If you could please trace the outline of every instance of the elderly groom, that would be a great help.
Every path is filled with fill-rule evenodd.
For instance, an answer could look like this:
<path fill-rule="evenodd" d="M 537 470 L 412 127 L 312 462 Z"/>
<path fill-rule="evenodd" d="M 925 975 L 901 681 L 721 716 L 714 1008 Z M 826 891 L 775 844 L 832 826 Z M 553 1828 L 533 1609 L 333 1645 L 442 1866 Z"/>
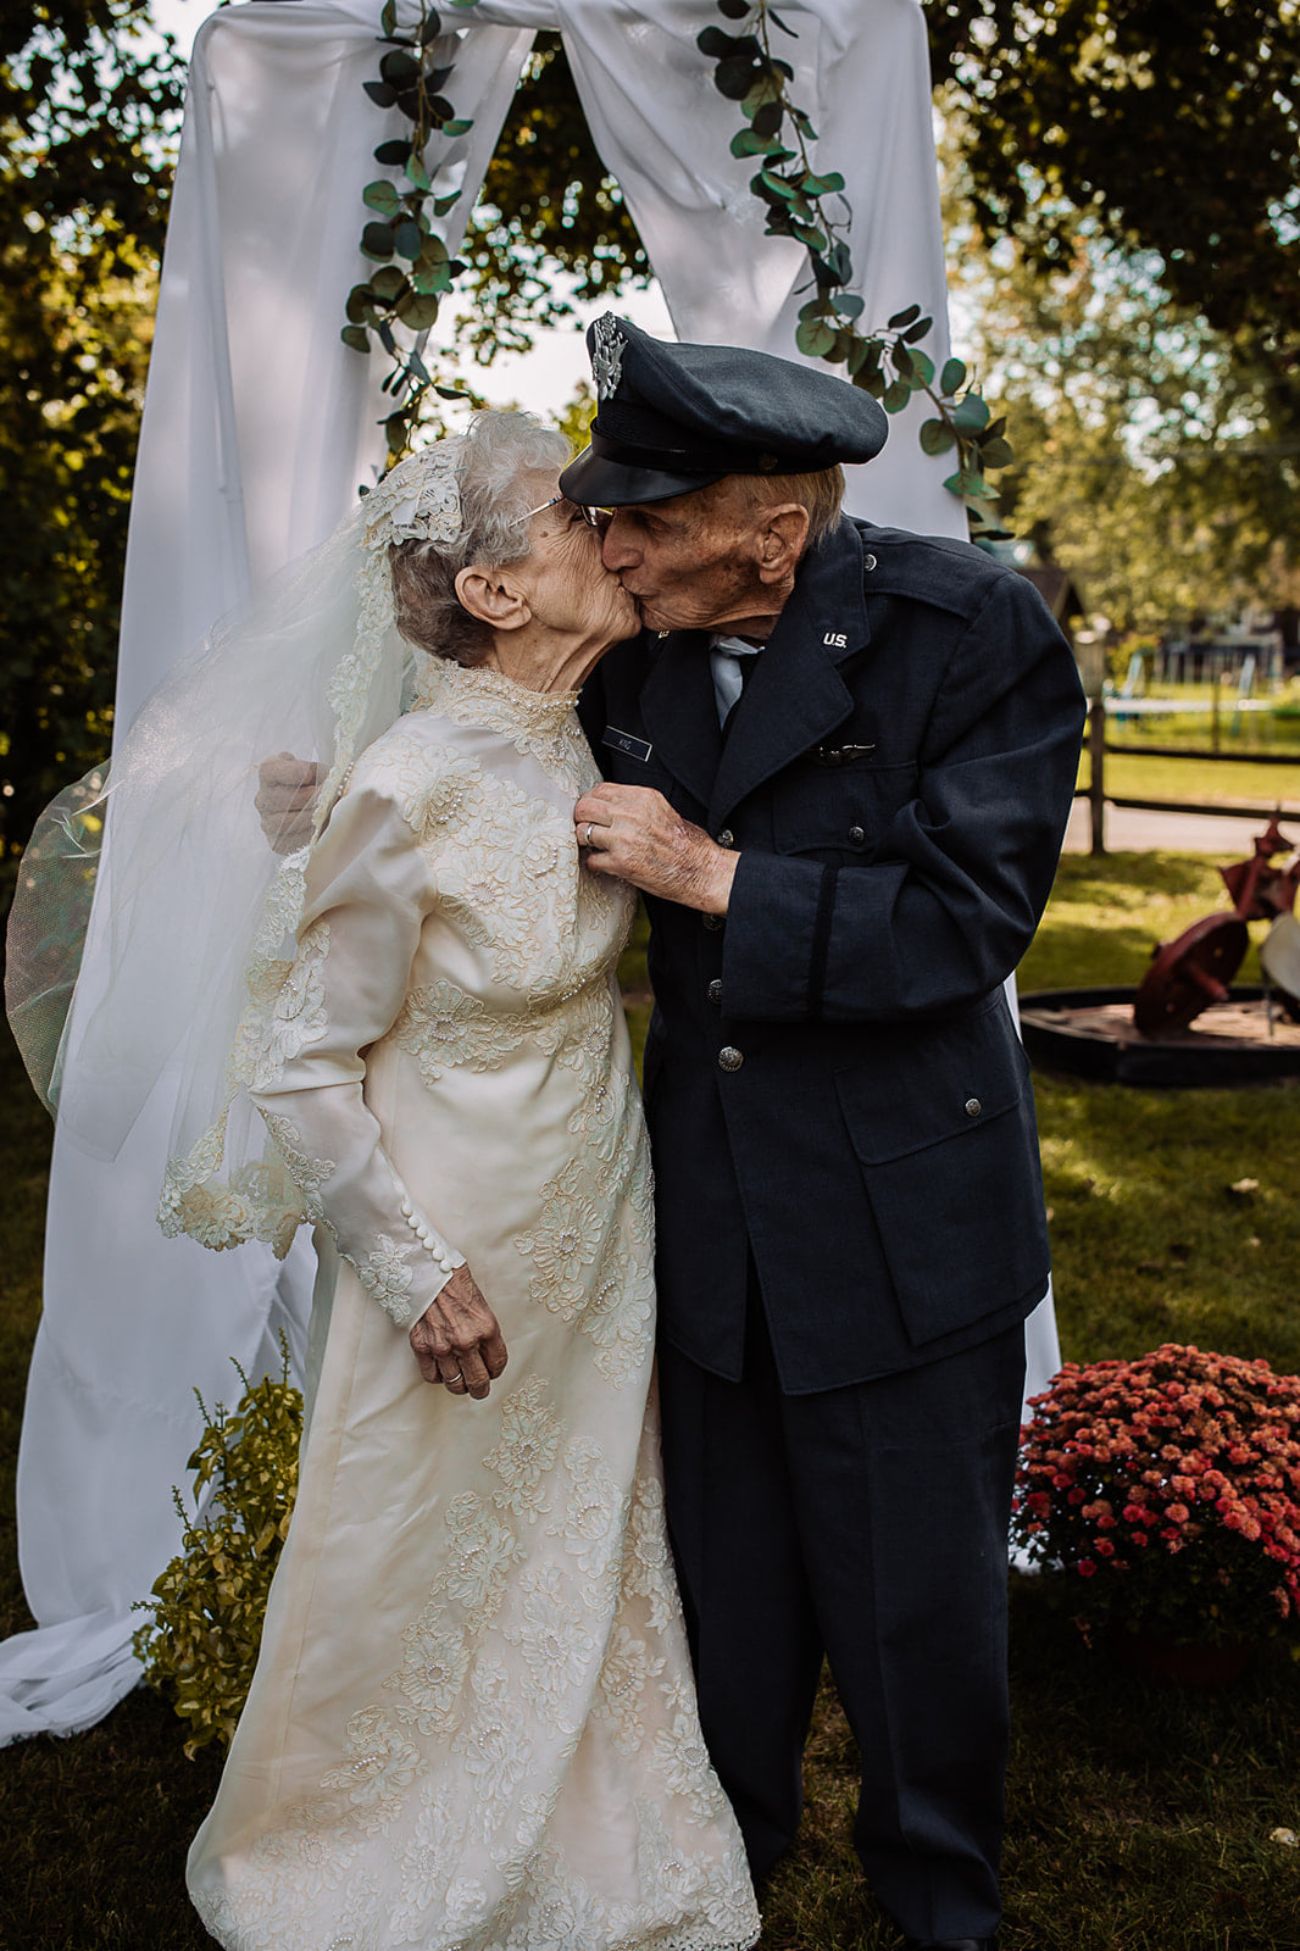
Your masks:
<path fill-rule="evenodd" d="M 1031 586 L 975 549 L 843 518 L 841 461 L 868 461 L 884 443 L 886 420 L 876 403 L 838 378 L 757 353 L 659 342 L 608 316 L 589 335 L 599 399 L 590 445 L 561 479 L 570 498 L 608 511 L 603 558 L 638 602 L 645 632 L 607 655 L 583 693 L 583 717 L 608 779 L 575 808 L 588 868 L 624 877 L 647 896 L 654 1003 L 644 1085 L 657 1179 L 660 1380 L 668 1505 L 708 1744 L 761 1880 L 794 1839 L 800 1817 L 802 1752 L 825 1654 L 862 1755 L 856 1844 L 872 1887 L 913 1946 L 972 1951 L 995 1942 L 1007 1727 L 1006 1608 L 1007 1530 L 1024 1372 L 1024 1319 L 1045 1291 L 1048 1259 L 1031 1083 L 1001 985 L 1027 948 L 1049 893 L 1073 790 L 1084 709 L 1071 653 Z"/>

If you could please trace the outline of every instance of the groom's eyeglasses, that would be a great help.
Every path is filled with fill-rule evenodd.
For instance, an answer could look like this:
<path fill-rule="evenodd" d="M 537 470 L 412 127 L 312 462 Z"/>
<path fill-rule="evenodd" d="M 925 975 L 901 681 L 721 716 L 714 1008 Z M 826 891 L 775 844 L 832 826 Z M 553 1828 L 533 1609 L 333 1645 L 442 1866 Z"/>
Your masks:
<path fill-rule="evenodd" d="M 609 510 L 577 503 L 568 503 L 567 496 L 557 495 L 527 513 L 524 519 L 528 520 L 547 509 L 564 504 L 572 507 L 588 527 L 598 531 L 603 530 L 609 519 Z"/>

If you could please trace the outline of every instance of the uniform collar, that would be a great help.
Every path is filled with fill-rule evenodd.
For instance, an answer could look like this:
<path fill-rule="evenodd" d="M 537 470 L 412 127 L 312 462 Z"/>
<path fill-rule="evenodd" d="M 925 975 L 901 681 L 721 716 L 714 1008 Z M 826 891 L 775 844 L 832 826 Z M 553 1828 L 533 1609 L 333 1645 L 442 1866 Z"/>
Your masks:
<path fill-rule="evenodd" d="M 826 738 L 853 710 L 853 698 L 837 667 L 868 644 L 870 633 L 864 589 L 864 550 L 859 530 L 846 517 L 800 567 L 792 593 L 763 652 L 729 730 L 709 801 L 709 827 L 718 829 L 742 800 L 769 778 Z"/>

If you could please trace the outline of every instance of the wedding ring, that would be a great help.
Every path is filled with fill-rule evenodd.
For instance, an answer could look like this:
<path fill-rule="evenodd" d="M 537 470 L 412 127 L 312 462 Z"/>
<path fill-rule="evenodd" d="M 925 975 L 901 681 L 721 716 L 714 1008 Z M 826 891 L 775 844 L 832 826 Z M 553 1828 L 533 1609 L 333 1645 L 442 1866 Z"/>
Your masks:
<path fill-rule="evenodd" d="M 589 821 L 587 824 L 584 845 L 590 849 L 593 844 L 593 822 Z"/>

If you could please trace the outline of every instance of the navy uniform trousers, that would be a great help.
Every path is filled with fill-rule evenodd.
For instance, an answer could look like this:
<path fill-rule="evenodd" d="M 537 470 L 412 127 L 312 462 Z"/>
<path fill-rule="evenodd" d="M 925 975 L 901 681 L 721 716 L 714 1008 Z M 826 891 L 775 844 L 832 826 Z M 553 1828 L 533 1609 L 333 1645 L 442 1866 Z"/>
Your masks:
<path fill-rule="evenodd" d="M 1009 1518 L 1025 1368 L 1023 1324 L 927 1365 L 837 1389 L 794 1396 L 780 1390 L 753 1268 L 742 1379 L 721 1379 L 661 1339 L 659 1365 L 668 1518 L 695 1668 L 704 1739 L 742 1828 L 756 1881 L 765 1877 L 796 1836 L 802 1805 L 802 1757 L 824 1655 L 861 1754 L 861 1789 L 854 1839 L 866 1874 L 882 1906 L 906 1934 L 923 1939 L 990 1935 L 999 1922 L 998 1871 L 1008 1730 L 1006 1634 Z"/>

